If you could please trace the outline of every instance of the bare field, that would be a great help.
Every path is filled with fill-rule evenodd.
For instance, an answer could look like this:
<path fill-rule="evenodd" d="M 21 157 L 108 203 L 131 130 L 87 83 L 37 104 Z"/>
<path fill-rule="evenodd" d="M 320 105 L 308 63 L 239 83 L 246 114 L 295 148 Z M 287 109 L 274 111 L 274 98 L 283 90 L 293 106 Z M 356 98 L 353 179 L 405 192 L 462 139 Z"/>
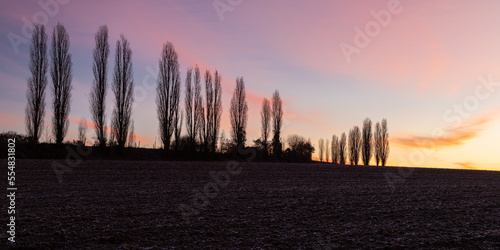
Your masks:
<path fill-rule="evenodd" d="M 402 178 L 397 168 L 337 166 L 322 164 L 165 162 L 84 161 L 64 174 L 60 183 L 52 166 L 53 160 L 18 160 L 16 164 L 16 243 L 12 246 L 7 240 L 7 216 L 8 198 L 4 196 L 2 203 L 2 221 L 1 246 L 37 248 L 108 248 L 170 248 L 174 247 L 199 248 L 353 248 L 403 247 L 430 248 L 464 247 L 500 248 L 500 172 L 458 170 L 418 169 Z M 388 172 L 398 176 L 392 190 L 386 178 Z M 7 186 L 7 169 L 2 174 L 5 188 Z M 1 160 L 2 166 L 6 166 L 6 160 Z"/>

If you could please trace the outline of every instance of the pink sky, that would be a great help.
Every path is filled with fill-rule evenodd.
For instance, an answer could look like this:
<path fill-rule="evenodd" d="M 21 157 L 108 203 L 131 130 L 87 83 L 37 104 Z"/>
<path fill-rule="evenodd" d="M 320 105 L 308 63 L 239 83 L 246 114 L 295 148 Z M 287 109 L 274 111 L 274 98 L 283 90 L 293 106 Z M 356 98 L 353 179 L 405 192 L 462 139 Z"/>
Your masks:
<path fill-rule="evenodd" d="M 364 118 L 369 117 L 375 122 L 387 117 L 391 136 L 391 164 L 416 165 L 407 159 L 438 129 L 446 131 L 444 137 L 435 142 L 438 146 L 422 164 L 435 167 L 500 169 L 500 162 L 488 143 L 500 139 L 498 113 L 493 112 L 500 106 L 499 86 L 493 86 L 487 98 L 478 99 L 478 105 L 468 110 L 461 127 L 455 129 L 446 117 L 456 104 L 465 104 L 476 96 L 476 87 L 482 83 L 477 78 L 491 76 L 493 81 L 500 80 L 500 37 L 497 32 L 500 22 L 499 1 L 482 1 L 478 2 L 386 0 L 364 1 L 243 1 L 223 14 L 224 20 L 220 19 L 212 1 L 201 2 L 189 1 L 119 1 L 102 1 L 92 4 L 76 1 L 58 5 L 58 11 L 48 18 L 47 31 L 51 30 L 59 20 L 65 25 L 70 35 L 74 82 L 69 139 L 76 138 L 77 121 L 81 116 L 90 121 L 87 98 L 92 79 L 91 54 L 94 44 L 94 35 L 100 25 L 106 24 L 110 32 L 111 55 L 109 63 L 112 70 L 115 43 L 122 32 L 129 40 L 133 51 L 134 77 L 137 95 L 133 116 L 136 132 L 145 145 L 151 146 L 158 134 L 154 97 L 153 77 L 148 73 L 148 69 L 156 69 L 163 44 L 168 41 L 173 43 L 179 55 L 183 83 L 187 67 L 198 65 L 202 71 L 217 69 L 223 76 L 223 130 L 229 135 L 229 104 L 237 76 L 244 76 L 250 112 L 247 133 L 250 141 L 260 137 L 260 112 L 262 97 L 270 98 L 275 89 L 279 90 L 284 102 L 285 117 L 284 136 L 297 133 L 309 138 L 316 144 L 319 138 L 330 139 L 333 134 L 339 135 L 356 125 L 360 126 Z M 1 91 L 0 130 L 13 130 L 24 133 L 24 111 L 29 47 L 25 44 L 17 45 L 17 54 L 9 39 L 9 34 L 22 36 L 23 18 L 31 19 L 44 9 L 34 1 L 10 1 L 2 4 L 0 25 L 2 33 L 0 63 Z M 390 21 L 375 34 L 364 48 L 358 48 L 361 53 L 352 55 L 349 63 L 340 48 L 341 43 L 354 44 L 355 28 L 365 29 L 366 25 L 378 21 L 371 13 L 391 13 L 389 6 L 398 6 L 399 12 L 391 14 Z M 46 124 L 50 121 L 50 93 L 47 93 Z M 108 94 L 108 117 L 111 116 L 112 94 Z M 487 119 L 485 123 L 477 124 L 478 119 Z M 54 0 L 40 2 L 59 3 Z"/>

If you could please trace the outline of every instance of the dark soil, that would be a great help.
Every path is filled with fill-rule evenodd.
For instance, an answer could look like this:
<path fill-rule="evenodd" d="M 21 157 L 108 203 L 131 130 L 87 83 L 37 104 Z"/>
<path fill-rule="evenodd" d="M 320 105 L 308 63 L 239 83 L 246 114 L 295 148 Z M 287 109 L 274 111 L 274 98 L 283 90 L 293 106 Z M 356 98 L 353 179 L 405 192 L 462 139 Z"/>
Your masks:
<path fill-rule="evenodd" d="M 7 218 L 8 197 L 2 198 L 1 217 L 2 230 L 0 247 L 41 248 L 86 248 L 99 249 L 120 248 L 124 249 L 145 248 L 289 248 L 318 249 L 343 248 L 500 248 L 500 172 L 432 169 L 419 168 L 409 173 L 408 169 L 373 167 L 336 166 L 321 164 L 162 162 L 84 161 L 62 174 L 61 183 L 53 169 L 53 160 L 18 160 L 16 170 L 16 244 L 9 244 L 7 238 Z M 3 187 L 7 186 L 7 161 L 1 159 Z M 214 181 L 211 175 L 218 175 L 219 182 Z M 57 160 L 61 165 L 68 165 L 65 160 Z"/>

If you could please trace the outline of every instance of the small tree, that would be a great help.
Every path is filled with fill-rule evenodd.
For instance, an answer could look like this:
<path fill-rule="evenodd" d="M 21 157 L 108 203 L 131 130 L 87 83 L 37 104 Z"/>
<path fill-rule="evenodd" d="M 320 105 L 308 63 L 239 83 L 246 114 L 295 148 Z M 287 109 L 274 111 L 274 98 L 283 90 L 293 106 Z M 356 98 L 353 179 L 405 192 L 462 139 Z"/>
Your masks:
<path fill-rule="evenodd" d="M 280 138 L 281 134 L 282 118 L 283 114 L 282 103 L 278 90 L 275 90 L 272 101 L 272 106 L 273 128 L 273 133 L 274 131 L 273 140 L 273 152 L 276 157 L 280 158 L 281 156 L 282 150 L 282 146 Z"/>
<path fill-rule="evenodd" d="M 359 161 L 359 157 L 361 148 L 361 134 L 360 130 L 358 126 L 355 126 L 354 128 L 350 130 L 349 135 L 349 149 L 350 161 L 351 165 L 357 165 Z"/>
<path fill-rule="evenodd" d="M 84 145 L 86 144 L 86 140 L 87 122 L 86 120 L 83 116 L 80 120 L 78 130 L 78 140 Z"/>
<path fill-rule="evenodd" d="M 339 142 L 339 164 L 344 165 L 345 165 L 347 157 L 346 156 L 347 139 L 346 136 L 345 131 L 343 134 L 342 132 L 341 138 Z"/>
<path fill-rule="evenodd" d="M 382 139 L 382 130 L 379 122 L 377 122 L 375 128 L 374 138 L 375 154 L 376 165 L 379 166 L 379 164 L 381 161 L 381 157 Z"/>
<path fill-rule="evenodd" d="M 338 137 L 335 135 L 332 136 L 331 149 L 332 159 L 332 163 L 335 164 L 339 163 L 339 146 Z"/>
<path fill-rule="evenodd" d="M 380 154 L 380 158 L 382 166 L 386 166 L 386 165 L 390 150 L 389 145 L 389 136 L 387 124 L 387 119 L 384 118 L 382 121 L 381 130 L 381 138 L 380 136 L 381 141 Z"/>
<path fill-rule="evenodd" d="M 323 139 L 319 139 L 318 141 L 319 155 L 319 161 L 321 162 L 323 161 L 324 149 L 324 141 Z"/>
<path fill-rule="evenodd" d="M 262 144 L 264 151 L 267 156 L 268 153 L 268 143 L 270 132 L 271 111 L 271 109 L 269 101 L 267 98 L 264 98 L 262 105 L 261 118 L 262 127 L 261 132 Z"/>
<path fill-rule="evenodd" d="M 366 118 L 363 123 L 362 136 L 362 160 L 364 165 L 368 166 L 371 158 L 372 152 L 372 130 L 371 132 L 372 127 L 372 123 L 370 119 Z"/>
<path fill-rule="evenodd" d="M 240 145 L 245 146 L 246 136 L 246 126 L 248 118 L 248 105 L 246 99 L 246 94 L 244 82 L 243 77 L 238 77 L 236 80 L 236 86 L 231 101 L 230 114 L 232 131 L 231 132 L 235 148 L 239 147 Z"/>
<path fill-rule="evenodd" d="M 330 152 L 329 148 L 330 150 L 329 144 L 330 146 L 329 141 L 330 140 L 326 139 L 325 144 L 325 161 L 328 162 L 329 162 L 330 156 Z"/>

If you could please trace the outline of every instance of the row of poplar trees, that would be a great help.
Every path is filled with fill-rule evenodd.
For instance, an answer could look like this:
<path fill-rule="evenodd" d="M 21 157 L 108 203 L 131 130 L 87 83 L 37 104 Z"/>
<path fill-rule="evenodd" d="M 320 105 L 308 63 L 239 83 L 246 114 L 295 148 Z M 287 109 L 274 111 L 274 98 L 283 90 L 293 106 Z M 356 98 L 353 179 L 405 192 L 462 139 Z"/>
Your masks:
<path fill-rule="evenodd" d="M 368 166 L 373 155 L 375 157 L 376 165 L 386 165 L 390 150 L 389 145 L 389 136 L 387 124 L 387 120 L 383 119 L 381 123 L 377 122 L 374 130 L 372 133 L 372 123 L 370 119 L 366 118 L 363 123 L 362 131 L 357 125 L 349 131 L 348 138 L 344 132 L 340 137 L 333 135 L 332 137 L 331 146 L 328 140 L 321 139 L 318 141 L 319 155 L 319 161 L 333 162 L 331 163 L 345 165 L 349 159 L 350 165 L 358 165 L 361 155 L 362 163 Z"/>
<path fill-rule="evenodd" d="M 222 111 L 221 96 L 221 75 L 217 70 L 212 74 L 209 69 L 202 74 L 198 66 L 187 70 L 185 81 L 184 113 L 180 108 L 181 86 L 180 68 L 177 53 L 172 43 L 167 41 L 163 46 L 159 61 L 159 74 L 157 80 L 156 99 L 160 138 L 165 150 L 177 150 L 180 146 L 182 125 L 185 119 L 186 133 L 184 143 L 188 144 L 189 150 L 195 150 L 216 152 Z M 112 78 L 112 91 L 115 98 L 111 121 L 111 138 L 108 138 L 106 120 L 106 106 L 108 63 L 110 48 L 108 41 L 108 26 L 100 26 L 95 36 L 95 47 L 93 51 L 93 72 L 94 78 L 89 97 L 90 109 L 96 133 L 96 144 L 102 147 L 116 143 L 121 149 L 132 138 L 130 128 L 133 123 L 131 119 L 134 87 L 132 67 L 132 52 L 129 41 L 122 35 L 116 43 L 115 62 Z M 69 36 L 64 26 L 59 22 L 53 31 L 51 49 L 51 68 L 53 107 L 54 114 L 53 123 L 53 134 L 57 144 L 61 144 L 68 130 L 72 81 L 72 63 L 69 51 Z M 28 136 L 34 143 L 38 143 L 44 127 L 45 91 L 48 84 L 46 73 L 49 65 L 47 57 L 47 36 L 44 25 L 38 24 L 34 27 L 30 49 L 30 66 L 31 76 L 28 81 L 27 96 L 28 104 L 26 108 L 26 128 Z M 245 144 L 248 115 L 248 108 L 243 77 L 237 77 L 230 108 L 231 132 L 233 148 Z M 272 112 L 274 133 L 273 142 L 275 148 L 281 146 L 279 142 L 282 114 L 282 104 L 277 90 L 273 96 L 273 105 Z M 262 116 L 267 117 L 263 124 L 268 132 L 270 114 L 269 101 L 265 98 Z M 205 83 L 203 96 L 201 81 L 202 76 Z M 264 136 L 264 144 L 267 148 L 267 136 Z"/>

